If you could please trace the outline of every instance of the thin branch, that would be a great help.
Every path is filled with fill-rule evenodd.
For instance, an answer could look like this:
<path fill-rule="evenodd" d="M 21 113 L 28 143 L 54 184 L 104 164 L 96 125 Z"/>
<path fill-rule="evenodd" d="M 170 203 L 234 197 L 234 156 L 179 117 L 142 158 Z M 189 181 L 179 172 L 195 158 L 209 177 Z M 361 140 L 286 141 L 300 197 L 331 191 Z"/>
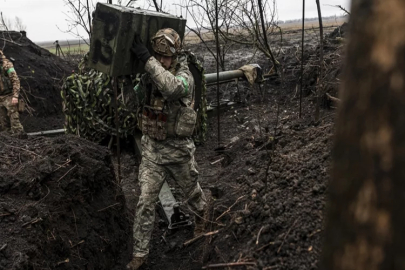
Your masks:
<path fill-rule="evenodd" d="M 289 234 L 291 230 L 295 225 L 297 223 L 298 219 L 296 219 L 293 224 L 289 229 L 284 237 L 282 242 L 279 247 L 277 251 L 277 255 L 279 253 L 285 241 L 285 240 Z"/>
<path fill-rule="evenodd" d="M 220 230 L 215 230 L 217 231 L 214 231 L 206 233 L 201 234 L 196 237 L 193 238 L 183 243 L 185 244 L 182 245 L 187 246 L 195 242 L 201 238 L 203 237 L 210 236 L 214 235 L 215 234 L 219 233 Z"/>
<path fill-rule="evenodd" d="M 158 4 L 156 0 L 153 0 L 153 2 L 155 6 L 157 12 L 159 12 L 161 7 L 159 8 Z"/>
<path fill-rule="evenodd" d="M 0 38 L 0 40 L 4 40 L 3 41 L 11 43 L 21 47 L 22 45 L 11 40 L 3 39 L 5 38 Z M 3 48 L 4 50 L 4 47 Z"/>
<path fill-rule="evenodd" d="M 245 195 L 244 195 L 240 197 L 235 201 L 235 203 L 231 205 L 228 209 L 215 219 L 215 221 L 217 221 L 226 214 L 229 213 L 232 208 L 241 200 L 247 196 Z"/>
<path fill-rule="evenodd" d="M 254 262 L 236 262 L 234 263 L 228 263 L 212 264 L 202 267 L 202 269 L 217 268 L 233 267 L 244 266 L 254 266 L 258 265 Z"/>
<path fill-rule="evenodd" d="M 323 85 L 323 26 L 322 17 L 321 13 L 320 0 L 316 0 L 319 21 L 320 31 L 320 44 L 319 46 L 320 50 L 319 67 L 320 65 L 319 75 L 319 79 L 317 87 L 317 95 L 316 100 L 317 98 L 317 103 L 315 113 L 315 121 L 318 121 L 320 116 L 319 117 L 320 111 L 320 98 Z"/>
<path fill-rule="evenodd" d="M 300 86 L 300 92 L 299 111 L 299 118 L 303 117 L 302 116 L 302 101 L 303 83 L 303 71 L 304 53 L 304 42 L 305 24 L 305 0 L 303 0 L 302 20 L 302 33 L 301 58 L 301 67 Z"/>
<path fill-rule="evenodd" d="M 329 6 L 336 7 L 340 9 L 346 13 L 347 15 L 351 15 L 351 13 L 346 9 L 340 5 L 327 5 Z"/>

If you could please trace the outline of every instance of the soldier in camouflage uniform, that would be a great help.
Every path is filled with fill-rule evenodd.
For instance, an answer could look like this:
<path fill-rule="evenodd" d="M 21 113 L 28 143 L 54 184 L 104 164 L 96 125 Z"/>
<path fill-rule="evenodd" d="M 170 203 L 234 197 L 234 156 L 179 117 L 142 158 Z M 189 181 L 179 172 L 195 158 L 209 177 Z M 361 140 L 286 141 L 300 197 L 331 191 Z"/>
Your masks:
<path fill-rule="evenodd" d="M 23 126 L 21 124 L 19 118 L 18 105 L 18 101 L 20 89 L 20 82 L 16 72 L 11 61 L 6 58 L 0 49 L 0 128 L 2 131 L 10 129 L 11 133 L 17 135 L 24 134 Z"/>
<path fill-rule="evenodd" d="M 136 270 L 143 264 L 149 252 L 148 248 L 152 233 L 155 216 L 155 205 L 158 200 L 158 196 L 165 179 L 169 176 L 175 180 L 185 193 L 189 207 L 197 214 L 195 233 L 202 232 L 204 220 L 202 219 L 206 206 L 206 198 L 198 182 L 199 175 L 194 157 L 195 146 L 191 136 L 194 129 L 196 117 L 193 107 L 194 87 L 194 79 L 188 68 L 187 57 L 181 54 L 181 41 L 179 35 L 172 29 L 167 28 L 158 31 L 152 39 L 152 47 L 155 53 L 155 57 L 151 56 L 147 48 L 141 43 L 140 38 L 136 35 L 132 51 L 145 65 L 146 74 L 141 77 L 141 81 L 135 88 L 138 103 L 142 109 L 139 116 L 138 123 L 143 133 L 142 140 L 142 160 L 139 171 L 139 181 L 141 188 L 141 194 L 137 205 L 133 231 L 134 241 L 133 260 L 127 265 L 127 269 Z"/>

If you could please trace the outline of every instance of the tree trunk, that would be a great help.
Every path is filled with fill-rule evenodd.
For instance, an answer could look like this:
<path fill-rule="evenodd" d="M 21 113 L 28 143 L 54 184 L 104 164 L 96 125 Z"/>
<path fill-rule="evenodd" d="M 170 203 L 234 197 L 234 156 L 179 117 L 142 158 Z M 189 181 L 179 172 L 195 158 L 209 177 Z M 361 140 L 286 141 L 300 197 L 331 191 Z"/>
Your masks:
<path fill-rule="evenodd" d="M 348 45 L 346 62 L 340 96 L 342 101 L 340 105 L 337 120 L 333 156 L 334 164 L 330 189 L 330 201 L 328 207 L 324 246 L 320 269 L 341 270 L 405 269 L 405 95 L 405 0 L 353 0 L 350 21 L 350 39 Z"/>
<path fill-rule="evenodd" d="M 320 113 L 320 108 L 321 102 L 320 102 L 323 90 L 323 56 L 324 52 L 323 50 L 324 46 L 323 37 L 323 25 L 321 9 L 320 0 L 316 0 L 317 8 L 318 12 L 318 16 L 320 32 L 320 44 L 319 49 L 320 49 L 319 70 L 319 74 L 316 91 L 316 103 L 317 103 L 315 107 L 315 121 L 319 121 Z"/>

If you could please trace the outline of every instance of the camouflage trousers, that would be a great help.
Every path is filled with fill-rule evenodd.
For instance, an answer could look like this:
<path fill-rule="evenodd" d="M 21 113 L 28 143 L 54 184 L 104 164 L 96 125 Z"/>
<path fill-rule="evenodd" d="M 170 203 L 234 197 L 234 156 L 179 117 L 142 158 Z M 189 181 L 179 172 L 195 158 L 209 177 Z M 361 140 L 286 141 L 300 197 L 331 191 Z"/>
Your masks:
<path fill-rule="evenodd" d="M 12 96 L 0 96 L 0 131 L 11 131 L 12 134 L 16 134 L 24 131 L 19 119 L 19 114 L 17 106 L 12 104 Z"/>
<path fill-rule="evenodd" d="M 198 182 L 199 174 L 196 168 L 196 163 L 193 156 L 190 161 L 186 163 L 161 165 L 155 163 L 145 158 L 142 159 L 139 171 L 139 181 L 141 189 L 141 194 L 137 206 L 133 229 L 134 245 L 133 253 L 134 257 L 145 257 L 149 252 L 149 243 L 151 238 L 155 216 L 155 206 L 158 200 L 158 196 L 162 186 L 167 177 L 171 176 L 181 188 L 185 194 L 187 199 L 186 202 L 192 211 L 200 213 L 203 212 L 206 205 L 206 198 Z"/>

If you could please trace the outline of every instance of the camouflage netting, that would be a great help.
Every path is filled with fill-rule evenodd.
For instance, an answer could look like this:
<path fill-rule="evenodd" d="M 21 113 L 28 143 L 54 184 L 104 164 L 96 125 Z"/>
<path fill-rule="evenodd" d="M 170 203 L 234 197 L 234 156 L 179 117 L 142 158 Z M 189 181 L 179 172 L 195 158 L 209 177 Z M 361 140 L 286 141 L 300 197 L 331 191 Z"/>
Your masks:
<path fill-rule="evenodd" d="M 79 64 L 79 73 L 75 73 L 65 79 L 62 89 L 61 94 L 63 101 L 63 111 L 65 115 L 65 128 L 67 133 L 74 134 L 95 142 L 101 142 L 116 135 L 115 115 L 114 92 L 112 84 L 112 78 L 106 74 L 93 70 L 85 70 L 85 64 L 88 60 L 86 55 Z M 117 98 L 118 117 L 120 125 L 118 131 L 120 137 L 123 138 L 133 135 L 137 128 L 137 124 L 136 109 L 130 107 L 124 101 L 124 97 L 128 91 L 132 91 L 133 88 L 139 80 L 139 75 L 132 79 L 127 76 L 118 78 L 118 100 Z M 195 141 L 200 142 L 204 141 L 207 128 L 206 103 L 206 91 L 204 73 L 204 69 L 202 65 L 194 55 L 190 53 L 188 58 L 190 63 L 198 74 L 193 73 L 193 76 L 200 75 L 201 79 L 197 80 L 201 85 L 196 87 L 200 92 L 198 106 L 198 115 Z"/>
<path fill-rule="evenodd" d="M 94 70 L 84 71 L 84 64 L 87 60 L 85 56 L 79 65 L 79 73 L 75 73 L 65 79 L 61 93 L 63 101 L 63 111 L 65 115 L 65 128 L 67 133 L 75 134 L 96 142 L 100 142 L 108 137 L 116 135 L 114 93 L 110 76 Z M 122 99 L 118 99 L 117 105 L 119 122 L 121 125 L 118 131 L 120 137 L 126 137 L 130 134 L 134 133 L 136 122 L 135 112 L 131 112 L 125 105 Z M 121 81 L 118 85 L 119 91 L 122 92 L 125 84 Z"/>

